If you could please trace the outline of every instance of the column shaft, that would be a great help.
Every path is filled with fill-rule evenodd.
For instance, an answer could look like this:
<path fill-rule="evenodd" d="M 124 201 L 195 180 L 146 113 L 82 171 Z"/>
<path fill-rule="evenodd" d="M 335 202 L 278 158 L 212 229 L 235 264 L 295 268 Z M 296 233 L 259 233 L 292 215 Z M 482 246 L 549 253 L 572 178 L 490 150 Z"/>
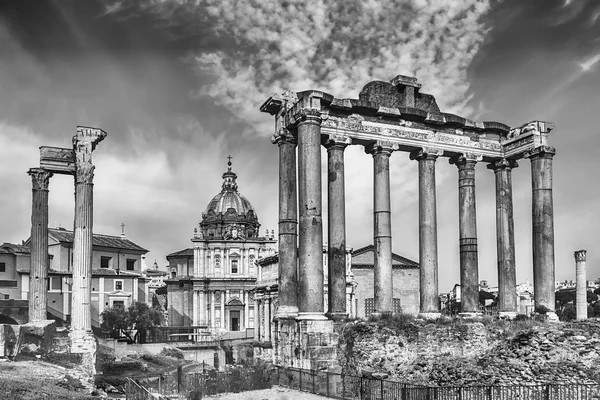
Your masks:
<path fill-rule="evenodd" d="M 511 169 L 517 166 L 516 162 L 502 159 L 487 166 L 495 172 L 496 194 L 496 220 L 497 242 L 498 282 L 498 306 L 500 315 L 507 315 L 516 316 L 518 309 L 516 282 L 515 247 L 514 240 L 514 226 L 512 192 L 512 186 Z"/>
<path fill-rule="evenodd" d="M 32 179 L 32 203 L 30 257 L 29 311 L 29 321 L 47 320 L 47 293 L 48 271 L 48 190 L 49 180 L 53 174 L 40 168 L 32 168 L 28 172 Z"/>
<path fill-rule="evenodd" d="M 532 173 L 532 190 L 533 240 L 534 298 L 536 306 L 544 306 L 554 313 L 555 307 L 555 274 L 554 251 L 554 228 L 552 186 L 552 159 L 555 153 L 554 148 L 542 146 L 532 150 L 528 155 L 531 161 Z"/>
<path fill-rule="evenodd" d="M 440 314 L 438 292 L 438 257 L 437 234 L 436 192 L 435 169 L 435 163 L 440 151 L 424 149 L 411 154 L 411 158 L 418 160 L 419 180 L 419 249 L 420 271 L 420 314 Z"/>
<path fill-rule="evenodd" d="M 373 153 L 374 165 L 374 312 L 378 314 L 393 312 L 393 289 L 392 256 L 391 219 L 390 194 L 389 159 L 392 152 L 392 148 L 376 144 L 366 151 Z"/>
<path fill-rule="evenodd" d="M 479 313 L 479 307 L 478 254 L 477 249 L 476 201 L 475 194 L 475 169 L 477 158 L 464 155 L 450 161 L 455 163 L 458 167 L 459 193 L 459 239 L 461 282 L 461 311 L 464 313 Z"/>
<path fill-rule="evenodd" d="M 299 190 L 299 296 L 299 318 L 308 319 L 326 319 L 324 313 L 323 243 L 321 183 L 321 165 L 320 112 L 312 109 L 304 109 L 298 126 Z"/>
<path fill-rule="evenodd" d="M 347 317 L 346 302 L 346 235 L 345 212 L 345 187 L 344 164 L 344 149 L 348 143 L 344 141 L 338 141 L 334 138 L 330 138 L 326 144 L 328 155 L 328 317 L 335 319 Z"/>
<path fill-rule="evenodd" d="M 221 291 L 221 295 L 220 314 L 220 328 L 224 328 L 226 327 L 225 314 L 225 304 L 226 298 L 225 291 Z"/>
<path fill-rule="evenodd" d="M 586 250 L 579 250 L 574 253 L 576 264 L 576 316 L 577 320 L 584 320 L 588 318 L 587 288 L 586 267 Z"/>
<path fill-rule="evenodd" d="M 273 138 L 273 142 L 279 145 L 279 226 L 278 233 L 279 239 L 278 243 L 279 259 L 279 278 L 278 287 L 280 305 L 277 312 L 276 318 L 295 318 L 298 314 L 298 276 L 297 271 L 298 267 L 297 250 L 297 195 L 296 172 L 296 141 L 287 130 L 283 129 Z"/>
<path fill-rule="evenodd" d="M 216 328 L 215 319 L 215 293 L 216 292 L 212 291 L 210 293 L 211 298 L 210 307 L 210 325 L 212 329 Z"/>

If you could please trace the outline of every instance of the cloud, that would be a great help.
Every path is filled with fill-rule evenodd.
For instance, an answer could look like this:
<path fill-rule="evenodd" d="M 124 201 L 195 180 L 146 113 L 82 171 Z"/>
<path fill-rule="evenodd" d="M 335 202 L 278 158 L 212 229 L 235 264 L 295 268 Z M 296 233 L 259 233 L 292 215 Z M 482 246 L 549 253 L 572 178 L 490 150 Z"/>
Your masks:
<path fill-rule="evenodd" d="M 583 72 L 587 72 L 597 64 L 600 60 L 600 54 L 596 54 L 596 55 L 583 62 L 579 62 L 578 64 L 581 68 Z"/>
<path fill-rule="evenodd" d="M 484 34 L 481 18 L 490 7 L 487 0 L 454 1 L 446 0 L 433 2 L 414 0 L 398 3 L 394 1 L 288 1 L 242 2 L 227 0 L 200 2 L 212 19 L 220 22 L 215 29 L 218 35 L 232 37 L 237 45 L 228 49 L 201 52 L 195 58 L 198 68 L 214 77 L 214 82 L 206 84 L 196 94 L 200 96 L 209 96 L 255 127 L 260 134 L 269 135 L 272 128 L 258 111 L 258 106 L 273 93 L 288 90 L 320 89 L 339 97 L 356 97 L 363 85 L 372 80 L 389 80 L 398 74 L 415 75 L 424 86 L 422 91 L 434 94 L 445 111 L 467 114 L 471 111 L 465 105 L 468 89 L 467 68 L 480 47 Z"/>

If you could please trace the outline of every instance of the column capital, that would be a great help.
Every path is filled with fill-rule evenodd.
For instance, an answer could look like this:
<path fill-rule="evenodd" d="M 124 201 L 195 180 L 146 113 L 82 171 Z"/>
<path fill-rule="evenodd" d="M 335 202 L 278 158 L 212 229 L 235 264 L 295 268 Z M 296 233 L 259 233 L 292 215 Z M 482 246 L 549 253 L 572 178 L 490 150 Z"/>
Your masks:
<path fill-rule="evenodd" d="M 75 177 L 76 183 L 93 183 L 94 171 L 94 166 L 92 163 L 92 153 L 95 148 L 106 136 L 106 132 L 101 129 L 88 127 L 78 126 L 77 129 L 77 134 L 73 138 L 73 149 L 75 152 Z"/>
<path fill-rule="evenodd" d="M 464 153 L 457 156 L 452 157 L 448 160 L 450 164 L 455 164 L 458 168 L 465 167 L 474 168 L 476 163 L 482 160 L 484 158 L 480 155 L 471 153 Z"/>
<path fill-rule="evenodd" d="M 53 175 L 53 173 L 46 170 L 42 168 L 30 168 L 27 173 L 32 177 L 33 190 L 48 190 L 49 182 L 50 179 Z"/>
<path fill-rule="evenodd" d="M 313 108 L 301 108 L 294 113 L 293 118 L 297 124 L 309 123 L 318 124 L 320 125 L 322 121 L 328 119 L 328 114 L 323 113 L 321 110 Z"/>
<path fill-rule="evenodd" d="M 347 146 L 352 144 L 352 139 L 349 137 L 337 134 L 329 134 L 327 138 L 323 140 L 323 146 L 329 150 L 344 150 Z"/>
<path fill-rule="evenodd" d="M 494 172 L 498 172 L 504 170 L 510 170 L 514 168 L 518 167 L 518 163 L 514 160 L 510 160 L 503 158 L 502 159 L 496 160 L 492 162 L 487 165 L 487 168 L 494 171 Z"/>
<path fill-rule="evenodd" d="M 524 155 L 525 158 L 533 159 L 534 158 L 551 158 L 556 154 L 556 150 L 554 147 L 548 146 L 540 146 L 532 149 L 526 152 Z"/>
<path fill-rule="evenodd" d="M 392 152 L 399 149 L 398 144 L 387 141 L 376 141 L 372 143 L 365 146 L 365 152 L 374 156 L 379 154 L 383 154 L 389 156 L 390 156 Z"/>
<path fill-rule="evenodd" d="M 574 252 L 574 256 L 576 261 L 579 262 L 585 262 L 586 260 L 586 250 L 579 250 Z"/>
<path fill-rule="evenodd" d="M 274 144 L 279 145 L 277 146 L 284 144 L 291 144 L 295 145 L 297 144 L 297 140 L 296 139 L 288 129 L 284 128 L 281 128 L 275 132 L 271 138 L 271 142 Z"/>
<path fill-rule="evenodd" d="M 417 150 L 412 151 L 409 156 L 411 160 L 415 160 L 420 161 L 424 159 L 433 160 L 435 161 L 438 157 L 443 155 L 443 150 L 438 149 L 429 147 L 424 147 Z"/>

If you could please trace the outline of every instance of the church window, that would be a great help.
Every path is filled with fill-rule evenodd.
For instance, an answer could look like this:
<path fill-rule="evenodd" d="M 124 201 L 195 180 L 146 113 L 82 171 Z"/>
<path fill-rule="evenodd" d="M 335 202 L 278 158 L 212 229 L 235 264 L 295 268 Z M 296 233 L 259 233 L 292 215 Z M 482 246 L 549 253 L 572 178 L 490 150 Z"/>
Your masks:
<path fill-rule="evenodd" d="M 231 265 L 231 273 L 233 274 L 237 274 L 238 272 L 238 260 L 232 260 Z"/>
<path fill-rule="evenodd" d="M 112 262 L 112 257 L 109 257 L 101 256 L 101 268 L 110 268 L 111 260 Z"/>

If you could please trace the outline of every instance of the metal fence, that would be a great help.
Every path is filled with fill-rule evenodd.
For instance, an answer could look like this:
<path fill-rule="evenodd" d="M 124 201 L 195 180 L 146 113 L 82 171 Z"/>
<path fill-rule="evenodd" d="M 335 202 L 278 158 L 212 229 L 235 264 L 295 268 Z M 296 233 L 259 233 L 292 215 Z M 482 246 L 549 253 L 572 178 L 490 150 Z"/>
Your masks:
<path fill-rule="evenodd" d="M 126 388 L 126 400 L 156 400 L 156 397 L 152 395 L 152 393 L 148 390 L 133 380 L 127 377 Z"/>
<path fill-rule="evenodd" d="M 366 400 L 511 400 L 515 399 L 524 400 L 600 400 L 600 384 L 550 384 L 528 385 L 497 386 L 447 387 L 431 387 L 365 377 L 361 377 L 318 371 L 278 367 L 274 384 L 337 399 Z"/>

